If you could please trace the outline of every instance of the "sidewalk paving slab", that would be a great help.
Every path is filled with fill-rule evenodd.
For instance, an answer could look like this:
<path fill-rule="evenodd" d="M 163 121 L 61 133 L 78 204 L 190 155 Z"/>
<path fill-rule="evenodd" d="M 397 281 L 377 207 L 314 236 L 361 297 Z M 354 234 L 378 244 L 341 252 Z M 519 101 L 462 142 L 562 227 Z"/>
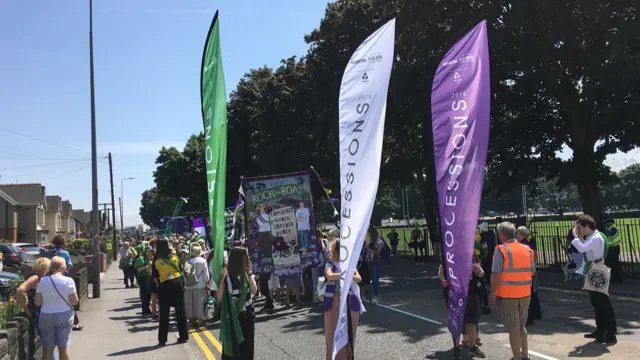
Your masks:
<path fill-rule="evenodd" d="M 102 277 L 101 286 L 101 296 L 98 300 L 90 298 L 84 307 L 82 312 L 78 313 L 81 322 L 84 326 L 83 331 L 72 332 L 71 343 L 72 359 L 82 359 L 99 360 L 104 359 L 141 360 L 176 359 L 189 360 L 196 359 L 192 351 L 187 344 L 176 344 L 177 338 L 170 332 L 169 341 L 165 347 L 158 347 L 157 333 L 158 323 L 140 315 L 140 304 L 137 288 L 124 289 L 122 272 L 118 269 L 117 265 L 112 265 Z M 91 296 L 92 290 L 90 285 L 89 293 Z"/>

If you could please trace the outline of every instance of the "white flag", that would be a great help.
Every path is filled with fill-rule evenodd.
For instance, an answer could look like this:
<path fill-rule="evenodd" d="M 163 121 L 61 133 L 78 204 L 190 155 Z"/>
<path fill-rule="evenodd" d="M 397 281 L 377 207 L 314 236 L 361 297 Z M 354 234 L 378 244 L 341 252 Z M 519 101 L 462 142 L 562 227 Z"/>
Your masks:
<path fill-rule="evenodd" d="M 395 19 L 392 19 L 365 40 L 353 54 L 345 70 L 341 83 L 339 103 L 339 140 L 341 195 L 341 244 L 340 257 L 341 281 L 340 316 L 334 338 L 333 357 L 348 343 L 347 313 L 346 309 L 348 290 L 356 285 L 352 280 L 370 221 L 377 192 L 379 179 L 387 95 L 394 53 Z"/>

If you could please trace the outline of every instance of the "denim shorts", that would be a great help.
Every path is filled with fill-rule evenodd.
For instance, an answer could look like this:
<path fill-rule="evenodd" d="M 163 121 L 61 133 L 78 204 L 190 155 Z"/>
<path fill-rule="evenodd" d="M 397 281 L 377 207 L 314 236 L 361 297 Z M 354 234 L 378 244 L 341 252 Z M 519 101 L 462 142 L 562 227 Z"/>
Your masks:
<path fill-rule="evenodd" d="M 68 347 L 70 344 L 70 337 L 74 321 L 74 310 L 68 310 L 68 311 L 56 313 L 40 313 L 38 326 L 42 340 L 43 348 L 48 349 L 59 347 Z"/>

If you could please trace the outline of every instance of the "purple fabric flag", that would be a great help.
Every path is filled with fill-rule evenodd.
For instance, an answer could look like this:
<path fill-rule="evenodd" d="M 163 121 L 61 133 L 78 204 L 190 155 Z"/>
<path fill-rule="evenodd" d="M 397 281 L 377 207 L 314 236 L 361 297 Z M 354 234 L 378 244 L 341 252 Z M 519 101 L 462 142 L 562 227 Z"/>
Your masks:
<path fill-rule="evenodd" d="M 435 74 L 432 89 L 431 103 L 432 109 L 432 122 L 437 190 L 443 239 L 443 252 L 446 276 L 449 283 L 448 320 L 448 329 L 457 340 L 462 331 L 471 273 L 471 267 L 476 229 L 484 178 L 489 134 L 490 102 L 490 75 L 486 21 L 482 21 L 455 44 L 444 57 Z"/>

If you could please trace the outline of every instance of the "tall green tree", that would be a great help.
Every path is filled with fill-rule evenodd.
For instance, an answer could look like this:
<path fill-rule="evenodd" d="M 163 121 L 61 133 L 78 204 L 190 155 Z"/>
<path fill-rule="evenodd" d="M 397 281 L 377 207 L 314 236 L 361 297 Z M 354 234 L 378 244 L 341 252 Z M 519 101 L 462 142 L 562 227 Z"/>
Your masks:
<path fill-rule="evenodd" d="M 623 206 L 626 209 L 640 209 L 640 164 L 633 164 L 618 172 L 618 176 L 620 180 L 620 185 L 618 194 L 619 204 Z"/>
<path fill-rule="evenodd" d="M 640 79 L 640 46 L 637 35 L 640 28 L 637 1 L 597 2 L 539 1 L 510 3 L 502 23 L 510 30 L 499 35 L 509 53 L 504 59 L 493 58 L 506 73 L 504 85 L 498 91 L 501 102 L 493 106 L 504 107 L 497 118 L 493 118 L 492 141 L 500 143 L 500 147 L 493 146 L 493 169 L 506 177 L 517 168 L 524 168 L 539 174 L 560 174 L 560 182 L 570 182 L 576 184 L 583 210 L 597 218 L 602 214 L 599 186 L 610 179 L 610 171 L 603 163 L 606 156 L 619 150 L 626 151 L 640 144 L 640 122 L 634 120 L 634 109 L 640 105 L 638 94 Z M 564 145 L 573 151 L 573 157 L 567 161 L 560 161 L 556 155 Z"/>
<path fill-rule="evenodd" d="M 139 210 L 139 214 L 143 222 L 147 225 L 156 228 L 163 228 L 163 224 L 160 222 L 160 218 L 164 216 L 170 216 L 172 213 L 173 202 L 171 199 L 165 198 L 158 194 L 157 188 L 154 187 L 143 192 L 141 200 L 141 206 Z"/>

